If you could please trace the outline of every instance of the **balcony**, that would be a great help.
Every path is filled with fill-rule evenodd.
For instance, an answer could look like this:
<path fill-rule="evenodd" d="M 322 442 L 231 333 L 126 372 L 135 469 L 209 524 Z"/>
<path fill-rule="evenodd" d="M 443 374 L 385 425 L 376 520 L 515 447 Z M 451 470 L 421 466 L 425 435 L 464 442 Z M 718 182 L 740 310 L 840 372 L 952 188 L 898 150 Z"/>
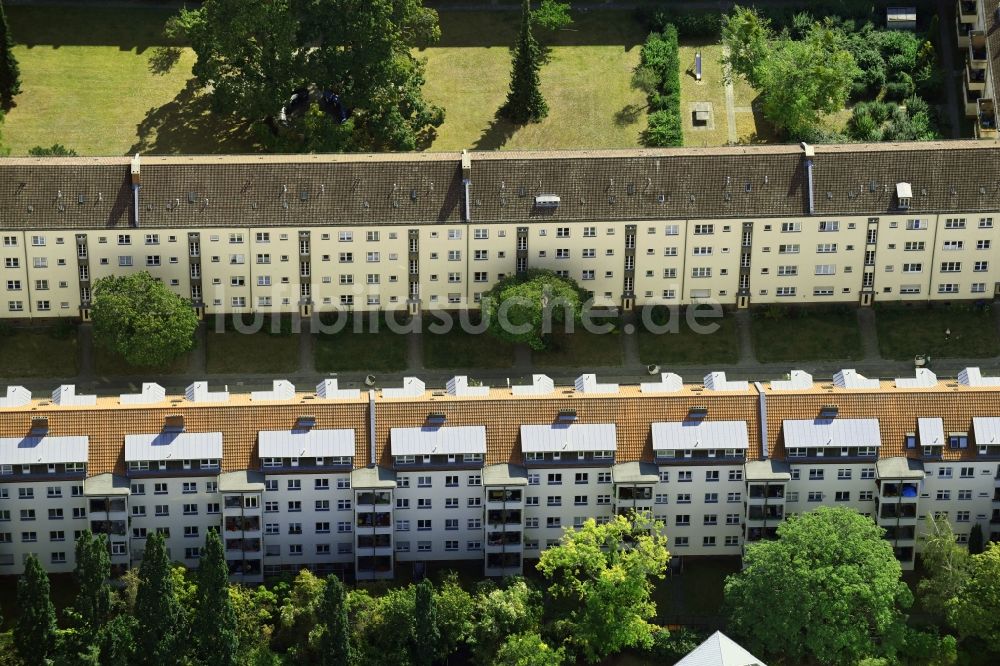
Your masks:
<path fill-rule="evenodd" d="M 747 506 L 747 521 L 762 521 L 775 522 L 783 520 L 784 509 L 784 505 L 771 505 L 767 506 L 753 505 Z"/>
<path fill-rule="evenodd" d="M 963 49 L 969 46 L 971 40 L 970 35 L 974 29 L 976 23 L 972 22 L 963 22 L 959 16 L 956 16 L 956 41 L 959 49 Z"/>
<path fill-rule="evenodd" d="M 977 127 L 977 136 L 980 138 L 995 138 L 997 135 L 997 125 L 995 107 L 993 99 L 978 99 Z"/>
<path fill-rule="evenodd" d="M 958 0 L 957 4 L 956 13 L 959 21 L 963 23 L 973 24 L 976 22 L 978 14 L 977 9 L 977 4 L 976 0 Z"/>
<path fill-rule="evenodd" d="M 357 547 L 360 551 L 362 549 L 369 550 L 374 549 L 377 551 L 384 549 L 390 549 L 392 545 L 392 534 L 363 534 L 357 536 Z"/>
<path fill-rule="evenodd" d="M 389 529 L 392 527 L 392 518 L 391 513 L 358 513 L 356 517 L 356 527 L 360 529 L 380 529 L 378 528 Z"/>
<path fill-rule="evenodd" d="M 359 509 L 363 507 L 388 506 L 391 504 L 391 492 L 385 491 L 380 492 L 376 491 L 364 491 L 356 493 L 356 504 Z"/>
<path fill-rule="evenodd" d="M 365 555 L 357 557 L 356 564 L 356 579 L 361 580 L 390 579 L 394 576 L 393 567 L 393 559 L 392 555 Z"/>
<path fill-rule="evenodd" d="M 510 510 L 491 509 L 487 511 L 487 522 L 490 526 L 505 525 L 520 525 L 522 521 L 521 511 L 516 509 Z"/>
<path fill-rule="evenodd" d="M 882 484 L 882 491 L 879 497 L 886 498 L 899 498 L 907 502 L 916 502 L 919 494 L 918 485 L 915 483 L 904 483 L 886 482 Z"/>
<path fill-rule="evenodd" d="M 890 504 L 884 504 L 880 507 L 879 514 L 879 520 L 916 520 L 916 503 L 902 503 L 898 504 L 892 503 Z"/>
<path fill-rule="evenodd" d="M 968 62 L 974 66 L 980 66 L 985 67 L 988 59 L 986 36 L 983 31 L 975 30 L 970 33 L 970 41 L 967 52 L 968 58 Z"/>
<path fill-rule="evenodd" d="M 990 521 L 991 524 L 1000 524 L 1000 510 L 994 509 Z"/>
<path fill-rule="evenodd" d="M 760 501 L 784 501 L 785 491 L 784 485 L 773 485 L 751 484 L 748 489 L 748 497 L 751 501 L 755 500 Z"/>
<path fill-rule="evenodd" d="M 981 92 L 985 89 L 986 77 L 986 71 L 985 67 L 975 66 L 971 63 L 967 63 L 965 70 L 965 78 L 966 90 L 971 93 L 972 91 Z"/>
<path fill-rule="evenodd" d="M 916 537 L 916 525 L 905 525 L 897 526 L 891 525 L 889 526 L 885 526 L 885 532 L 884 539 L 891 541 L 913 541 Z"/>
<path fill-rule="evenodd" d="M 978 101 L 983 93 L 983 91 L 970 88 L 968 81 L 963 81 L 964 107 L 965 116 L 968 118 L 976 118 L 978 114 Z"/>
<path fill-rule="evenodd" d="M 510 504 L 515 503 L 520 504 L 523 500 L 521 489 L 489 489 L 487 492 L 486 502 L 492 504 Z"/>
<path fill-rule="evenodd" d="M 226 532 L 259 532 L 261 521 L 259 516 L 250 516 L 246 517 L 236 516 L 230 516 L 225 519 L 224 528 Z"/>
<path fill-rule="evenodd" d="M 227 552 L 241 552 L 249 554 L 254 553 L 259 553 L 261 549 L 260 539 L 226 539 L 225 544 L 225 548 Z"/>
<path fill-rule="evenodd" d="M 503 547 L 507 550 L 514 551 L 519 551 L 521 548 L 521 531 L 501 531 L 497 532 L 487 532 L 487 546 L 492 547 Z"/>

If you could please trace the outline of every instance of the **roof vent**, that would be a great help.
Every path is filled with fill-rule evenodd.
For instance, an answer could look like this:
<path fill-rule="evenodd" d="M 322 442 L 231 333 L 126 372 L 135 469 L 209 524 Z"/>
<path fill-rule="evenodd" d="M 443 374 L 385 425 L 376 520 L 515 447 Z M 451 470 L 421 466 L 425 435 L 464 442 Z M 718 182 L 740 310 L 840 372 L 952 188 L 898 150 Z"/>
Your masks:
<path fill-rule="evenodd" d="M 557 208 L 560 203 L 560 198 L 558 195 L 546 194 L 535 196 L 535 206 L 541 208 Z"/>
<path fill-rule="evenodd" d="M 482 397 L 488 395 L 489 390 L 489 386 L 470 386 L 468 380 L 467 376 L 456 376 L 447 381 L 446 390 L 448 395 L 459 397 Z"/>
<path fill-rule="evenodd" d="M 446 412 L 436 411 L 434 412 L 430 412 L 426 418 L 426 422 L 433 425 L 438 425 L 442 424 L 446 421 L 447 417 Z"/>
<path fill-rule="evenodd" d="M 31 403 L 32 396 L 31 392 L 24 387 L 20 386 L 7 386 L 6 397 L 0 398 L 0 408 L 9 408 L 26 406 Z"/>
<path fill-rule="evenodd" d="M 316 394 L 319 398 L 328 400 L 341 399 L 357 399 L 360 395 L 360 389 L 338 389 L 338 379 L 326 379 L 317 384 Z"/>
<path fill-rule="evenodd" d="M 185 431 L 185 427 L 184 416 L 181 414 L 166 415 L 162 431 L 166 432 L 180 433 Z"/>
<path fill-rule="evenodd" d="M 532 384 L 528 385 L 516 385 L 511 387 L 512 395 L 546 395 L 554 392 L 554 383 L 552 379 L 543 374 L 534 374 L 532 377 Z"/>
<path fill-rule="evenodd" d="M 839 410 L 838 405 L 831 405 L 823 405 L 820 410 L 819 415 L 820 419 L 831 419 L 837 417 Z"/>
<path fill-rule="evenodd" d="M 56 405 L 65 406 L 92 406 L 96 404 L 96 395 L 76 395 L 76 389 L 75 385 L 62 385 L 53 391 L 52 396 L 52 400 Z"/>
<path fill-rule="evenodd" d="M 577 410 L 570 408 L 563 408 L 558 410 L 557 418 L 561 421 L 572 421 L 576 420 L 577 416 Z"/>
<path fill-rule="evenodd" d="M 598 384 L 595 374 L 583 374 L 576 379 L 574 384 L 576 392 L 594 394 L 617 394 L 619 388 L 617 384 Z"/>
<path fill-rule="evenodd" d="M 155 383 L 143 383 L 141 393 L 137 394 L 121 394 L 119 397 L 120 404 L 124 405 L 135 404 L 155 404 L 161 402 L 165 399 L 165 389 L 161 386 Z"/>
<path fill-rule="evenodd" d="M 48 421 L 48 417 L 44 416 L 33 416 L 31 420 L 30 434 L 34 436 L 42 436 L 48 433 L 49 428 Z"/>
<path fill-rule="evenodd" d="M 294 399 L 295 395 L 295 388 L 293 384 L 286 380 L 273 380 L 272 385 L 272 390 L 268 391 L 257 391 L 251 392 L 251 401 L 277 401 Z"/>
<path fill-rule="evenodd" d="M 708 406 L 693 406 L 689 408 L 688 415 L 689 418 L 698 420 L 706 418 L 708 414 Z"/>

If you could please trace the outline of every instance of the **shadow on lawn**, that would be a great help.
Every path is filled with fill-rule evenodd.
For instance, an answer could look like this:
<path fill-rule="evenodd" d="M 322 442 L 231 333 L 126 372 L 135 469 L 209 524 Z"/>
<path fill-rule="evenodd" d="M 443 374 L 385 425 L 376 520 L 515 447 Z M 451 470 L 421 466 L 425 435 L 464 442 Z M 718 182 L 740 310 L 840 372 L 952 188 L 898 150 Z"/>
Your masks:
<path fill-rule="evenodd" d="M 488 126 L 472 146 L 476 150 L 494 150 L 502 148 L 511 139 L 518 128 L 516 124 L 501 116 L 498 111 Z"/>
<path fill-rule="evenodd" d="M 178 10 L 164 7 L 148 7 L 137 4 L 126 7 L 106 7 L 84 6 L 61 6 L 57 8 L 50 6 L 13 5 L 5 8 L 15 42 L 30 48 L 41 46 L 55 48 L 66 46 L 107 46 L 116 47 L 123 51 L 135 50 L 139 54 L 154 46 L 176 46 L 177 42 L 163 35 L 164 23 Z"/>
<path fill-rule="evenodd" d="M 634 18 L 633 12 L 626 10 L 584 10 L 572 11 L 574 23 L 568 28 L 551 33 L 536 32 L 536 36 L 544 47 L 575 46 L 623 46 L 627 50 L 642 44 L 647 34 L 645 27 Z M 446 7 L 440 7 L 439 18 L 442 38 L 433 47 L 510 47 L 516 39 L 520 18 L 520 11 L 448 11 Z"/>
<path fill-rule="evenodd" d="M 151 108 L 137 127 L 138 141 L 128 150 L 129 155 L 137 152 L 155 154 L 201 154 L 249 152 L 258 147 L 250 124 L 212 111 L 210 97 L 200 92 L 196 80 L 191 78 L 173 100 L 159 107 Z"/>

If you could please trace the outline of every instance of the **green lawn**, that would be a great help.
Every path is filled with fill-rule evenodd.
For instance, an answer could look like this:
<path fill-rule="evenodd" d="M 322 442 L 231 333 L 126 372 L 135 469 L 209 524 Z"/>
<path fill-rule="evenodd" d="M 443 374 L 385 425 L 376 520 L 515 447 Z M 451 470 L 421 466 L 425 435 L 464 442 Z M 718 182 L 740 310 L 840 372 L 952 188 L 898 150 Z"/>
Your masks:
<path fill-rule="evenodd" d="M 317 334 L 315 338 L 315 363 L 317 371 L 322 372 L 352 371 L 373 372 L 377 371 L 392 372 L 405 369 L 408 364 L 408 340 L 405 334 L 396 333 L 381 325 L 377 333 L 372 333 L 366 323 L 362 332 L 354 332 L 350 322 L 342 331 L 332 334 Z"/>
<path fill-rule="evenodd" d="M 514 363 L 514 346 L 498 339 L 486 331 L 476 334 L 465 332 L 456 320 L 448 333 L 434 333 L 430 326 L 425 326 L 423 337 L 423 367 L 436 369 L 445 368 L 510 368 Z"/>
<path fill-rule="evenodd" d="M 150 367 L 134 366 L 127 363 L 113 352 L 108 350 L 95 343 L 93 351 L 93 362 L 95 374 L 99 376 L 123 376 L 140 377 L 155 374 L 182 374 L 188 370 L 190 359 L 190 353 L 186 353 L 174 361 L 164 366 L 158 367 Z"/>
<path fill-rule="evenodd" d="M 532 352 L 533 364 L 538 367 L 576 367 L 582 370 L 595 367 L 620 365 L 623 361 L 622 345 L 620 333 L 596 334 L 579 329 L 572 333 L 554 332 L 551 336 L 548 350 Z"/>
<path fill-rule="evenodd" d="M 697 333 L 688 325 L 682 313 L 677 332 L 653 333 L 639 326 L 637 343 L 641 363 L 662 365 L 677 364 L 683 365 L 724 364 L 737 363 L 739 356 L 738 334 L 735 321 L 732 317 L 698 319 L 703 324 L 718 324 L 719 328 L 714 333 L 706 334 Z"/>
<path fill-rule="evenodd" d="M 224 333 L 211 332 L 207 333 L 206 360 L 206 371 L 211 374 L 244 374 L 248 373 L 269 374 L 288 373 L 296 371 L 299 367 L 299 334 L 273 335 L 267 332 L 245 334 L 234 331 L 228 331 Z"/>
<path fill-rule="evenodd" d="M 912 360 L 915 355 L 928 354 L 932 357 L 990 358 L 1000 353 L 1000 347 L 992 313 L 988 311 L 978 311 L 971 306 L 937 307 L 930 308 L 924 307 L 882 306 L 876 310 L 876 320 L 880 353 L 884 358 L 898 360 Z M 950 336 L 945 335 L 945 330 L 950 330 Z"/>
<path fill-rule="evenodd" d="M 639 49 L 647 34 L 630 11 L 604 11 L 574 12 L 574 26 L 550 36 L 538 35 L 544 44 L 551 46 L 550 60 L 540 69 L 542 91 L 549 105 L 549 116 L 538 123 L 517 127 L 494 116 L 507 94 L 510 72 L 510 46 L 515 42 L 519 12 L 440 12 L 442 39 L 436 46 L 417 52 L 427 59 L 425 94 L 428 100 L 445 108 L 446 117 L 431 150 L 488 149 L 514 149 L 620 148 L 639 146 L 639 135 L 646 125 L 644 95 L 629 86 L 632 68 L 638 63 Z"/>
<path fill-rule="evenodd" d="M 175 10 L 144 7 L 9 6 L 6 11 L 16 44 L 14 51 L 21 67 L 22 91 L 4 122 L 3 137 L 13 156 L 24 155 L 32 146 L 61 143 L 83 155 L 120 155 L 137 151 L 148 153 L 191 153 L 248 152 L 256 148 L 245 127 L 235 127 L 226 118 L 210 115 L 207 98 L 195 92 L 190 71 L 195 59 L 192 50 L 175 48 L 162 34 L 164 22 Z"/>
<path fill-rule="evenodd" d="M 856 311 L 852 308 L 842 310 L 794 310 L 800 314 L 796 318 L 788 315 L 775 319 L 757 315 L 752 322 L 752 334 L 756 358 L 762 362 L 776 362 L 854 360 L 862 358 L 863 352 Z"/>
<path fill-rule="evenodd" d="M 13 329 L 10 335 L 0 335 L 0 377 L 12 378 L 29 377 L 73 378 L 78 372 L 77 357 L 77 341 L 74 328 L 68 336 L 61 336 L 56 328 L 35 328 L 33 329 Z"/>

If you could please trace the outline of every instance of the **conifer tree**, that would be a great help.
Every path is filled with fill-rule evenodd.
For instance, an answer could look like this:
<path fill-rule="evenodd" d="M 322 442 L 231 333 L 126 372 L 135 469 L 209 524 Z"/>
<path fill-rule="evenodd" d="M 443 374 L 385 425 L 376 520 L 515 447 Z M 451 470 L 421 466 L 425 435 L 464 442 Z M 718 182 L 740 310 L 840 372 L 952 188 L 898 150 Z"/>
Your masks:
<path fill-rule="evenodd" d="M 320 644 L 320 666 L 343 666 L 353 663 L 350 652 L 349 631 L 345 591 L 340 579 L 334 574 L 330 574 L 327 578 L 323 597 L 319 611 L 319 619 L 325 629 Z"/>
<path fill-rule="evenodd" d="M 9 109 L 12 105 L 14 96 L 20 92 L 20 75 L 19 66 L 13 52 L 13 41 L 2 2 L 0 2 L 0 106 L 5 109 Z"/>
<path fill-rule="evenodd" d="M 75 612 L 79 615 L 82 627 L 87 636 L 88 640 L 92 640 L 107 621 L 111 612 L 112 596 L 111 589 L 107 582 L 110 576 L 110 557 L 106 537 L 102 535 L 94 535 L 87 529 L 77 541 L 75 547 L 76 562 L 75 575 L 79 589 L 74 605 Z"/>
<path fill-rule="evenodd" d="M 417 666 L 431 666 L 435 660 L 440 646 L 440 630 L 434 593 L 434 587 L 430 580 L 424 579 L 416 588 L 415 593 L 413 633 L 413 663 Z"/>
<path fill-rule="evenodd" d="M 522 7 L 521 25 L 513 59 L 510 89 L 505 103 L 501 110 L 502 115 L 517 123 L 522 123 L 539 121 L 547 115 L 548 107 L 541 93 L 539 73 L 541 62 L 541 51 L 532 33 L 530 4 L 528 0 L 523 0 Z"/>
<path fill-rule="evenodd" d="M 981 554 L 984 550 L 984 537 L 981 525 L 979 523 L 975 523 L 971 529 L 968 542 L 968 551 L 970 555 Z"/>
<path fill-rule="evenodd" d="M 181 609 L 171 572 L 163 536 L 159 534 L 153 534 L 148 537 L 139 573 L 139 581 L 134 612 L 137 623 L 135 638 L 137 663 L 152 666 L 178 663 L 183 653 L 183 645 L 181 641 Z"/>
<path fill-rule="evenodd" d="M 235 666 L 239 651 L 236 614 L 229 593 L 229 574 L 221 538 L 215 530 L 209 530 L 197 573 L 197 599 L 192 628 L 195 648 L 200 662 L 212 666 Z"/>
<path fill-rule="evenodd" d="M 18 582 L 17 595 L 17 602 L 20 615 L 15 625 L 13 635 L 16 650 L 24 666 L 41 666 L 48 663 L 48 657 L 54 652 L 56 635 L 56 625 L 55 610 L 49 595 L 50 590 L 48 577 L 36 556 L 32 554 L 25 560 L 25 570 Z"/>

